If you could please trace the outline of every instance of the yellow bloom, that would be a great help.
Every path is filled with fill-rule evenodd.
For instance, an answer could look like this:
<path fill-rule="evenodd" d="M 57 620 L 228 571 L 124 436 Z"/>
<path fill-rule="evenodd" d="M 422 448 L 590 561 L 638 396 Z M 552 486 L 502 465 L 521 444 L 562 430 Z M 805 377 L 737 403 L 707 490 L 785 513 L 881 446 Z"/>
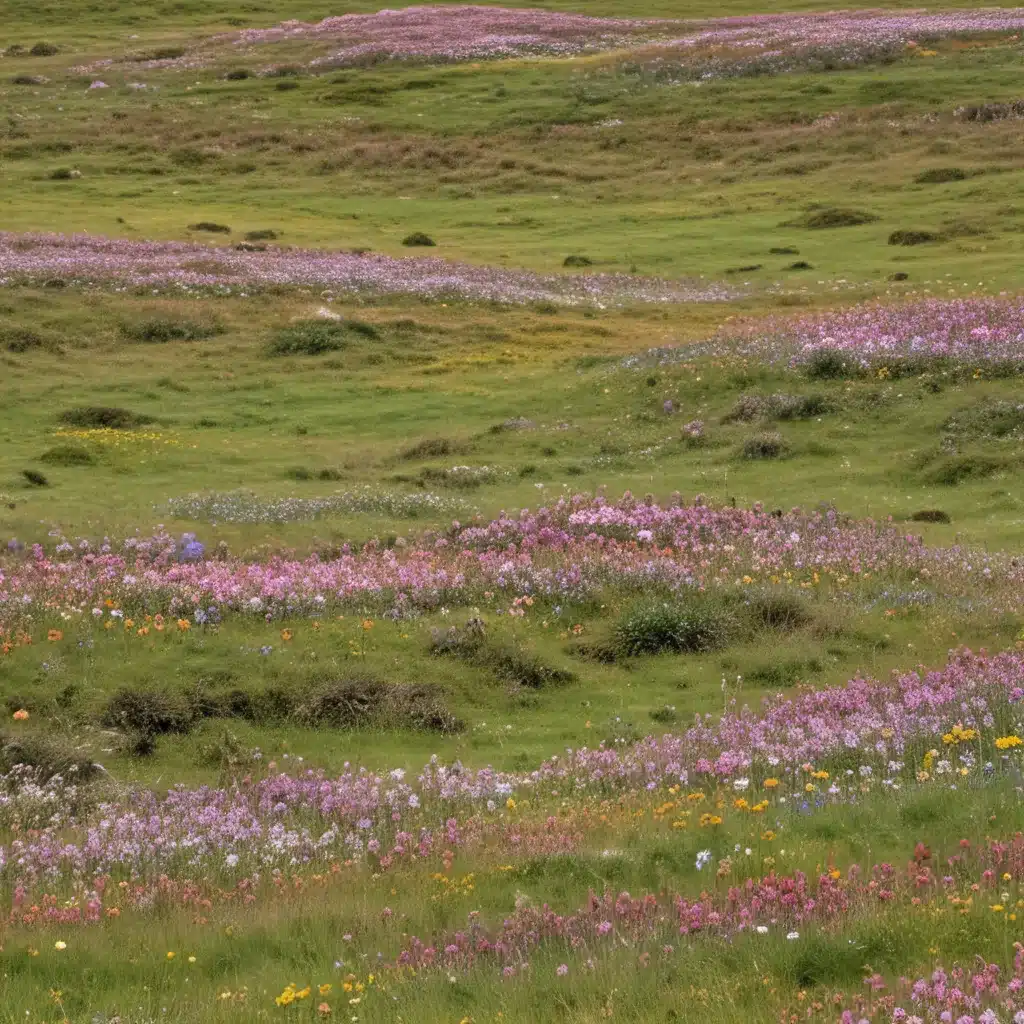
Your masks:
<path fill-rule="evenodd" d="M 779 784 L 779 780 L 776 778 L 766 778 L 763 784 L 765 788 L 769 789 L 776 788 Z"/>
<path fill-rule="evenodd" d="M 506 805 L 507 809 L 511 810 L 515 810 L 516 806 L 515 800 L 511 796 L 506 800 Z"/>
<path fill-rule="evenodd" d="M 990 910 L 997 913 L 1001 912 L 1005 909 L 1003 905 L 998 903 L 996 904 L 990 905 Z"/>
<path fill-rule="evenodd" d="M 995 739 L 995 746 L 1000 750 L 1006 750 L 1020 745 L 1024 742 L 1021 738 L 1014 734 Z"/>
<path fill-rule="evenodd" d="M 332 984 L 328 983 L 320 985 L 318 989 L 320 996 L 327 996 L 331 992 L 332 988 Z"/>
<path fill-rule="evenodd" d="M 176 954 L 172 951 L 168 951 L 166 955 L 166 960 L 170 961 L 174 959 Z"/>
<path fill-rule="evenodd" d="M 281 630 L 280 636 L 282 641 L 287 642 L 291 641 L 294 635 L 292 630 L 287 628 Z"/>
<path fill-rule="evenodd" d="M 367 619 L 362 620 L 361 626 L 364 631 L 369 631 L 374 627 L 374 623 L 372 619 Z"/>
<path fill-rule="evenodd" d="M 181 618 L 179 618 L 176 623 L 178 630 L 182 632 L 185 632 L 191 629 L 191 624 L 189 620 Z"/>

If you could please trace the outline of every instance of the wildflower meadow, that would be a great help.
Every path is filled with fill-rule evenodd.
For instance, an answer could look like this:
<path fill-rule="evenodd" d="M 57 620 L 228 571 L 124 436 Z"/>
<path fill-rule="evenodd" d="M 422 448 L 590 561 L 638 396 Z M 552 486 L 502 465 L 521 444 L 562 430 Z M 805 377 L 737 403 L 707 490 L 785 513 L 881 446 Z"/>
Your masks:
<path fill-rule="evenodd" d="M 8 0 L 0 24 L 0 570 L 0 1024 L 178 1024 L 339 1021 L 349 1024 L 655 1024 L 1024 1024 L 1024 315 L 1019 268 L 1022 8 L 801 6 L 544 0 L 539 7 L 206 0 L 144 5 Z"/>

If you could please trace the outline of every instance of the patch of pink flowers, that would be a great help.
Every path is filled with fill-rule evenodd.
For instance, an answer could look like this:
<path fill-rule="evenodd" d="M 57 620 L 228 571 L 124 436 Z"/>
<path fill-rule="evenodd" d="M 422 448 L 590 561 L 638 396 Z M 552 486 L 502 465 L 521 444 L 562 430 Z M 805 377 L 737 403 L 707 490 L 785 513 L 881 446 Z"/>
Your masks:
<path fill-rule="evenodd" d="M 375 254 L 271 247 L 257 252 L 176 241 L 137 241 L 88 235 L 18 234 L 0 232 L 0 285 L 55 279 L 71 284 L 142 288 L 212 289 L 223 292 L 275 286 L 312 287 L 354 292 L 413 294 L 430 298 L 446 297 L 514 304 L 548 301 L 568 305 L 724 301 L 736 294 L 720 285 L 617 274 L 553 275 L 458 263 L 438 258 L 396 258 Z"/>
<path fill-rule="evenodd" d="M 632 362 L 671 362 L 706 355 L 731 355 L 800 367 L 832 352 L 848 361 L 853 368 L 869 369 L 906 362 L 939 360 L 968 365 L 1024 367 L 1024 301 L 1019 297 L 975 297 L 959 299 L 931 299 L 892 304 L 870 303 L 830 312 L 795 317 L 777 317 L 730 324 L 706 343 L 685 348 L 654 350 Z"/>

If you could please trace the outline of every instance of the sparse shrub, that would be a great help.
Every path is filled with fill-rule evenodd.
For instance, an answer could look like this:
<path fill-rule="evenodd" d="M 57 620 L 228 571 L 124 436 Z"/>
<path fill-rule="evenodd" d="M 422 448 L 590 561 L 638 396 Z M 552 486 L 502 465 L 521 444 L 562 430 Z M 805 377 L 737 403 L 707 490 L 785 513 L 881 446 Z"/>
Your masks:
<path fill-rule="evenodd" d="M 422 232 L 417 231 L 406 236 L 402 241 L 402 246 L 413 247 L 432 247 L 437 244 L 430 236 Z"/>
<path fill-rule="evenodd" d="M 824 207 L 810 211 L 800 218 L 793 222 L 793 225 L 811 229 L 829 229 L 842 227 L 864 225 L 878 220 L 877 216 L 869 212 L 855 209 L 832 207 Z"/>
<path fill-rule="evenodd" d="M 214 233 L 231 233 L 231 227 L 214 222 L 206 221 L 201 221 L 196 223 L 189 225 L 189 230 L 196 231 Z"/>
<path fill-rule="evenodd" d="M 675 706 L 666 704 L 649 712 L 650 718 L 655 722 L 659 724 L 669 725 L 675 723 L 679 720 L 679 716 Z"/>
<path fill-rule="evenodd" d="M 28 52 L 32 56 L 52 56 L 59 53 L 59 48 L 55 45 L 46 41 L 41 41 L 34 44 Z"/>
<path fill-rule="evenodd" d="M 8 772 L 16 765 L 24 765 L 37 769 L 41 778 L 48 779 L 60 774 L 65 780 L 84 782 L 92 780 L 100 773 L 100 767 L 60 740 L 31 734 L 15 736 L 0 734 L 0 770 Z"/>
<path fill-rule="evenodd" d="M 958 109 L 955 114 L 963 121 L 985 123 L 1001 120 L 1023 118 L 1024 114 L 1024 100 L 1008 102 L 994 102 L 968 105 Z"/>
<path fill-rule="evenodd" d="M 168 46 L 159 48 L 141 58 L 143 60 L 167 60 L 178 59 L 185 55 L 186 51 L 183 47 Z"/>
<path fill-rule="evenodd" d="M 248 69 L 242 68 L 237 68 L 228 71 L 224 76 L 225 80 L 234 81 L 247 79 L 251 77 L 251 73 Z"/>
<path fill-rule="evenodd" d="M 755 667 L 746 673 L 746 679 L 750 682 L 763 686 L 778 689 L 789 687 L 801 680 L 806 674 L 821 671 L 822 664 L 814 658 L 807 662 L 797 659 L 789 659 L 780 661 L 774 661 Z"/>
<path fill-rule="evenodd" d="M 44 84 L 45 80 L 41 77 L 24 74 L 20 74 L 12 77 L 11 82 L 13 85 L 24 86 L 35 86 Z"/>
<path fill-rule="evenodd" d="M 924 509 L 913 513 L 910 517 L 911 521 L 917 522 L 938 523 L 947 524 L 951 522 L 951 517 L 944 511 L 937 509 Z"/>
<path fill-rule="evenodd" d="M 924 171 L 914 177 L 914 182 L 920 184 L 933 184 L 964 180 L 968 178 L 967 172 L 960 168 L 951 167 L 949 168 L 936 168 Z"/>
<path fill-rule="evenodd" d="M 49 486 L 49 481 L 44 474 L 34 469 L 22 469 L 22 475 L 27 482 L 32 486 L 41 488 Z"/>
<path fill-rule="evenodd" d="M 899 282 L 909 280 L 909 274 L 906 272 L 895 272 L 889 275 L 888 280 L 894 282 Z"/>
<path fill-rule="evenodd" d="M 270 69 L 267 73 L 267 77 L 274 78 L 290 78 L 300 76 L 303 72 L 302 66 L 297 65 L 280 65 Z"/>
<path fill-rule="evenodd" d="M 83 428 L 134 429 L 154 422 L 154 418 L 150 415 L 135 413 L 127 409 L 116 407 L 76 407 L 61 413 L 60 420 L 63 424 Z"/>
<path fill-rule="evenodd" d="M 46 347 L 46 342 L 42 335 L 30 329 L 18 326 L 11 327 L 0 327 L 0 343 L 7 351 L 15 353 L 22 353 L 32 350 Z"/>
<path fill-rule="evenodd" d="M 150 737 L 167 734 L 184 734 L 190 731 L 194 723 L 194 716 L 187 702 L 181 697 L 172 693 L 152 690 L 138 690 L 128 687 L 118 691 L 108 702 L 101 716 L 101 721 L 104 726 L 121 730 L 131 734 Z"/>
<path fill-rule="evenodd" d="M 889 235 L 888 244 L 895 246 L 913 246 L 933 242 L 940 240 L 940 236 L 933 232 L 922 230 L 896 230 Z"/>
<path fill-rule="evenodd" d="M 748 438 L 743 444 L 741 452 L 744 459 L 772 459 L 781 458 L 789 453 L 789 446 L 781 434 L 773 431 L 762 431 Z"/>
<path fill-rule="evenodd" d="M 142 321 L 122 323 L 119 328 L 120 333 L 126 340 L 143 343 L 165 343 L 173 341 L 191 341 L 208 339 L 223 332 L 223 327 L 214 323 L 200 323 L 189 320 L 179 320 L 162 317 L 153 317 Z"/>
<path fill-rule="evenodd" d="M 819 349 L 813 353 L 804 366 L 804 371 L 807 376 L 813 379 L 824 380 L 843 379 L 855 372 L 843 353 L 830 349 Z"/>
<path fill-rule="evenodd" d="M 831 411 L 832 405 L 823 395 L 815 394 L 803 396 L 779 393 L 766 396 L 747 394 L 740 396 L 732 409 L 723 419 L 723 423 L 736 422 L 750 422 L 756 419 L 777 420 L 789 420 L 810 419 Z"/>
<path fill-rule="evenodd" d="M 787 632 L 800 628 L 811 621 L 812 616 L 806 602 L 797 595 L 783 592 L 766 591 L 752 596 L 747 605 L 747 612 L 753 624 L 760 628 Z"/>
<path fill-rule="evenodd" d="M 780 247 L 771 247 L 768 252 L 773 255 L 798 255 L 799 251 L 797 248 L 788 246 L 784 246 Z"/>
<path fill-rule="evenodd" d="M 925 482 L 947 486 L 955 486 L 966 480 L 986 478 L 1010 467 L 1009 461 L 1003 458 L 973 454 L 948 457 L 943 460 L 924 475 Z"/>
<path fill-rule="evenodd" d="M 725 272 L 727 274 L 732 274 L 759 271 L 763 265 L 759 264 L 752 264 L 750 265 L 745 265 L 732 268 L 727 268 Z"/>
<path fill-rule="evenodd" d="M 275 240 L 279 237 L 277 231 L 273 229 L 259 229 L 246 232 L 244 237 L 249 241 L 270 241 Z"/>
<path fill-rule="evenodd" d="M 315 355 L 346 349 L 352 340 L 377 340 L 380 336 L 376 328 L 369 324 L 355 320 L 309 319 L 295 322 L 276 330 L 271 337 L 268 349 L 270 355 Z"/>
<path fill-rule="evenodd" d="M 943 429 L 951 433 L 969 437 L 988 438 L 1024 438 L 1024 401 L 986 400 L 964 409 L 947 418 L 943 425 Z"/>
<path fill-rule="evenodd" d="M 477 663 L 492 670 L 499 678 L 510 684 L 531 689 L 540 689 L 553 685 L 573 682 L 576 678 L 574 673 L 548 665 L 533 653 L 521 650 L 517 647 L 487 643 L 481 647 L 477 657 Z"/>
<path fill-rule="evenodd" d="M 807 261 L 799 260 L 789 265 L 786 269 L 793 271 L 796 271 L 813 269 L 812 265 Z"/>
<path fill-rule="evenodd" d="M 293 79 L 288 79 L 277 82 L 274 87 L 278 91 L 290 91 L 298 89 L 300 87 L 300 83 Z"/>
<path fill-rule="evenodd" d="M 85 448 L 79 445 L 71 444 L 63 444 L 49 448 L 39 456 L 39 461 L 49 464 L 67 467 L 85 466 L 95 464 L 95 457 Z"/>
<path fill-rule="evenodd" d="M 563 261 L 563 267 L 584 267 L 591 266 L 593 261 L 585 255 L 567 255 Z"/>
<path fill-rule="evenodd" d="M 65 167 L 61 167 L 51 171 L 48 176 L 50 180 L 59 181 L 64 181 L 76 179 L 82 176 L 80 172 L 74 169 Z"/>
<path fill-rule="evenodd" d="M 371 677 L 362 677 L 331 683 L 319 689 L 295 709 L 295 717 L 304 724 L 315 727 L 328 727 L 341 729 L 376 728 L 405 728 L 447 734 L 458 733 L 465 725 L 446 708 L 437 687 L 424 684 L 409 685 L 388 683 Z"/>
<path fill-rule="evenodd" d="M 731 617 L 719 606 L 709 601 L 693 601 L 679 603 L 644 603 L 627 610 L 614 627 L 613 642 L 618 652 L 625 656 L 653 655 L 664 652 L 683 653 L 701 653 L 725 647 L 732 633 L 733 623 Z"/>
<path fill-rule="evenodd" d="M 446 438 L 432 438 L 418 442 L 400 452 L 400 458 L 411 461 L 429 458 L 437 458 L 451 455 L 460 450 L 460 446 L 455 442 Z"/>

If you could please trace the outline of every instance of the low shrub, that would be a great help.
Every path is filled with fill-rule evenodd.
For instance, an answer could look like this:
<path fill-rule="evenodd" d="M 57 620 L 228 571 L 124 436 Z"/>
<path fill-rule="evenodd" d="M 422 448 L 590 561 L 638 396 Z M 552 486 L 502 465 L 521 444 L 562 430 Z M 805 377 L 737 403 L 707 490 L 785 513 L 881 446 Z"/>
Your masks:
<path fill-rule="evenodd" d="M 753 595 L 746 605 L 747 613 L 751 621 L 756 627 L 784 632 L 793 631 L 809 623 L 813 618 L 807 602 L 795 594 L 769 591 Z"/>
<path fill-rule="evenodd" d="M 772 247 L 768 250 L 771 255 L 798 255 L 799 251 L 797 248 L 788 246 L 784 246 L 780 247 Z"/>
<path fill-rule="evenodd" d="M 933 184 L 964 180 L 968 178 L 967 172 L 960 168 L 952 167 L 931 169 L 921 172 L 912 179 L 918 184 Z"/>
<path fill-rule="evenodd" d="M 804 365 L 804 372 L 810 379 L 825 380 L 842 379 L 859 374 L 859 367 L 849 362 L 845 355 L 834 350 L 826 349 L 819 349 L 813 353 Z"/>
<path fill-rule="evenodd" d="M 330 683 L 320 688 L 296 707 L 294 717 L 307 726 L 346 729 L 371 728 L 409 729 L 452 735 L 465 729 L 464 723 L 448 710 L 443 701 L 439 688 L 426 684 L 391 684 L 369 676 Z"/>
<path fill-rule="evenodd" d="M 808 270 L 813 269 L 813 267 L 809 262 L 801 260 L 788 265 L 787 270 L 795 271 Z"/>
<path fill-rule="evenodd" d="M 432 247 L 437 244 L 430 236 L 422 232 L 413 232 L 402 239 L 402 246 L 413 247 Z"/>
<path fill-rule="evenodd" d="M 73 444 L 61 444 L 48 449 L 40 455 L 39 461 L 52 465 L 71 467 L 93 465 L 96 461 L 94 455 L 82 446 Z"/>
<path fill-rule="evenodd" d="M 298 321 L 278 329 L 272 334 L 268 347 L 268 353 L 275 356 L 294 355 L 318 355 L 347 348 L 352 341 L 379 339 L 380 335 L 377 329 L 370 324 L 355 320 L 310 319 Z"/>
<path fill-rule="evenodd" d="M 722 648 L 729 642 L 734 626 L 733 620 L 723 608 L 709 601 L 693 601 L 677 603 L 643 603 L 628 609 L 614 626 L 613 642 L 618 652 L 624 656 L 652 655 L 665 652 L 680 653 L 702 653 Z"/>
<path fill-rule="evenodd" d="M 666 704 L 649 712 L 650 717 L 655 723 L 667 725 L 676 723 L 679 719 L 679 716 L 675 706 Z"/>
<path fill-rule="evenodd" d="M 228 71 L 224 76 L 225 80 L 234 81 L 247 79 L 251 77 L 251 73 L 248 69 L 242 68 L 236 68 Z"/>
<path fill-rule="evenodd" d="M 445 457 L 456 453 L 461 450 L 461 446 L 456 442 L 446 438 L 426 439 L 406 448 L 400 452 L 400 458 L 410 461 L 431 458 Z"/>
<path fill-rule="evenodd" d="M 108 728 L 119 729 L 129 734 L 150 737 L 168 734 L 184 734 L 189 732 L 194 725 L 195 717 L 188 703 L 180 696 L 167 691 L 139 690 L 127 687 L 118 691 L 108 702 L 101 716 L 101 723 Z"/>
<path fill-rule="evenodd" d="M 66 167 L 60 167 L 51 171 L 48 176 L 49 180 L 62 181 L 71 180 L 81 177 L 80 172 L 74 169 Z"/>
<path fill-rule="evenodd" d="M 32 56 L 52 56 L 59 53 L 59 48 L 54 44 L 45 41 L 41 41 L 34 44 L 28 52 Z"/>
<path fill-rule="evenodd" d="M 774 420 L 797 420 L 814 418 L 832 411 L 832 405 L 826 397 L 820 394 L 802 395 L 792 395 L 784 393 L 775 393 L 767 396 L 752 394 L 742 394 L 731 410 L 723 419 L 723 423 L 736 422 L 750 422 L 757 419 Z"/>
<path fill-rule="evenodd" d="M 36 769 L 42 779 L 48 779 L 58 775 L 69 781 L 85 782 L 95 779 L 102 771 L 101 767 L 82 756 L 78 749 L 52 737 L 0 734 L 0 770 L 8 772 L 18 765 L 23 765 Z"/>
<path fill-rule="evenodd" d="M 223 333 L 223 327 L 214 323 L 201 323 L 189 320 L 179 320 L 163 317 L 153 317 L 141 321 L 122 323 L 119 328 L 120 335 L 126 340 L 143 343 L 165 343 L 173 341 L 189 341 L 204 340 Z"/>
<path fill-rule="evenodd" d="M 12 353 L 24 353 L 34 349 L 39 349 L 48 347 L 46 340 L 41 334 L 28 328 L 16 326 L 0 327 L 0 346 Z"/>
<path fill-rule="evenodd" d="M 146 414 L 139 414 L 123 408 L 94 406 L 96 407 L 78 407 L 67 410 L 61 414 L 60 421 L 66 425 L 84 428 L 132 429 L 155 422 L 154 418 Z"/>
<path fill-rule="evenodd" d="M 489 670 L 500 679 L 511 685 L 533 689 L 541 689 L 552 685 L 573 682 L 576 677 L 573 672 L 548 665 L 533 653 L 516 646 L 488 639 L 483 620 L 472 618 L 465 626 L 433 631 L 430 652 L 438 656 L 454 657 Z"/>
<path fill-rule="evenodd" d="M 279 237 L 277 231 L 273 229 L 258 229 L 245 232 L 245 238 L 249 241 L 271 241 L 275 240 Z"/>
<path fill-rule="evenodd" d="M 206 221 L 201 221 L 188 226 L 189 230 L 212 233 L 222 233 L 226 234 L 231 232 L 231 227 L 214 222 Z"/>
<path fill-rule="evenodd" d="M 878 220 L 878 216 L 867 211 L 849 208 L 827 207 L 822 207 L 809 211 L 803 216 L 792 222 L 792 226 L 797 226 L 809 229 L 829 229 L 843 227 L 864 225 Z"/>
<path fill-rule="evenodd" d="M 898 230 L 891 233 L 888 238 L 888 244 L 895 246 L 912 246 L 939 241 L 942 237 L 933 232 L 922 230 Z"/>
<path fill-rule="evenodd" d="M 964 454 L 943 459 L 924 474 L 925 483 L 947 486 L 955 486 L 966 480 L 987 478 L 1011 467 L 1010 461 L 1004 458 L 975 454 Z"/>
<path fill-rule="evenodd" d="M 910 517 L 910 520 L 916 522 L 938 523 L 947 524 L 951 522 L 951 517 L 944 511 L 937 509 L 925 509 L 914 512 Z"/>
<path fill-rule="evenodd" d="M 22 470 L 22 476 L 31 486 L 43 488 L 49 486 L 49 480 L 44 474 L 34 469 L 29 468 Z"/>
<path fill-rule="evenodd" d="M 593 265 L 593 261 L 585 255 L 576 255 L 567 255 L 563 261 L 563 267 L 585 267 Z"/>
<path fill-rule="evenodd" d="M 762 431 L 746 439 L 743 444 L 741 450 L 742 457 L 746 459 L 773 459 L 785 457 L 790 451 L 788 444 L 781 434 L 771 431 Z"/>

